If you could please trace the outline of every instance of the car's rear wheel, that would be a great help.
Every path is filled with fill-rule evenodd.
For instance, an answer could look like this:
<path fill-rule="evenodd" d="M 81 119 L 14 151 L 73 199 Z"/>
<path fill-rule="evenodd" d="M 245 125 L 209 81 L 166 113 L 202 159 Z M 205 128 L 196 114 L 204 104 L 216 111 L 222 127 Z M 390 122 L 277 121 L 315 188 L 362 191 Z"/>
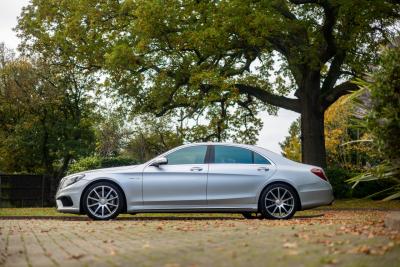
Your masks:
<path fill-rule="evenodd" d="M 263 216 L 268 219 L 289 219 L 293 217 L 298 208 L 298 202 L 296 193 L 293 188 L 283 183 L 277 183 L 269 186 L 264 190 L 261 196 L 260 201 L 260 209 Z"/>
<path fill-rule="evenodd" d="M 113 184 L 108 182 L 99 182 L 90 186 L 85 192 L 83 198 L 83 206 L 86 213 L 89 217 L 95 220 L 109 220 L 117 217 L 121 211 L 123 207 L 123 195 L 119 188 Z"/>

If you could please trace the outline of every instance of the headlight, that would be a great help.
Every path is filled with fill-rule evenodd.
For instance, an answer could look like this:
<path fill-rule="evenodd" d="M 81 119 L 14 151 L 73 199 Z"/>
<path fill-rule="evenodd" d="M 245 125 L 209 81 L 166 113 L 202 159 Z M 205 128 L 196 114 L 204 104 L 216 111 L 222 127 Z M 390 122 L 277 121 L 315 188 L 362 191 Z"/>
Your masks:
<path fill-rule="evenodd" d="M 73 175 L 65 177 L 60 181 L 59 189 L 62 189 L 77 182 L 82 179 L 85 175 L 83 174 L 79 174 L 77 175 Z"/>

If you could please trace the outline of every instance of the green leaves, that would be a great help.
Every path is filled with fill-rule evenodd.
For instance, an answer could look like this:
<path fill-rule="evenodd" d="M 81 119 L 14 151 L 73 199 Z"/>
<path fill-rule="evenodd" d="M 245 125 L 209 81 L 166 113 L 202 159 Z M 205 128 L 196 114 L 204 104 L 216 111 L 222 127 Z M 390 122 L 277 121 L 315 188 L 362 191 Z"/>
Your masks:
<path fill-rule="evenodd" d="M 301 156 L 302 158 L 301 151 L 300 129 L 300 119 L 298 119 L 292 123 L 289 129 L 289 136 L 286 136 L 284 141 L 280 143 L 279 144 L 283 152 L 282 155 L 292 160 L 299 162 L 301 162 Z"/>
<path fill-rule="evenodd" d="M 299 112 L 312 103 L 312 110 L 323 110 L 347 91 L 345 86 L 337 88 L 337 84 L 362 74 L 376 59 L 378 47 L 394 34 L 393 29 L 398 22 L 399 6 L 384 0 L 371 1 L 367 0 L 348 1 L 342 0 L 317 1 L 310 3 L 283 0 L 265 1 L 237 0 L 213 1 L 176 0 L 168 1 L 151 0 L 99 1 L 91 0 L 33 1 L 23 10 L 16 30 L 22 39 L 21 48 L 25 54 L 41 58 L 53 59 L 57 65 L 76 67 L 86 74 L 104 78 L 111 95 L 117 95 L 130 101 L 133 114 L 151 112 L 158 116 L 183 112 L 186 123 L 196 126 L 195 139 L 206 139 L 210 136 L 218 136 L 218 140 L 243 138 L 247 140 L 254 140 L 261 125 L 257 118 L 258 111 L 265 109 L 274 115 L 278 106 Z M 254 87 L 259 90 L 237 90 L 236 83 Z M 311 128 L 304 136 L 316 135 Z M 324 162 L 308 162 L 323 166 Z M 324 151 L 320 148 L 312 151 Z"/>
<path fill-rule="evenodd" d="M 2 156 L 0 160 L 0 169 L 9 172 L 43 173 L 56 176 L 63 173 L 66 167 L 71 160 L 90 153 L 94 148 L 94 133 L 93 129 L 95 118 L 93 111 L 93 102 L 89 101 L 88 90 L 93 84 L 92 80 L 77 73 L 75 69 L 57 67 L 44 61 L 28 61 L 23 58 L 16 58 L 8 57 L 7 51 L 1 49 L 1 58 L 8 58 L 0 64 L 0 149 Z"/>
<path fill-rule="evenodd" d="M 359 125 L 367 128 L 372 133 L 373 145 L 375 150 L 381 160 L 380 164 L 373 166 L 363 174 L 353 178 L 347 181 L 356 185 L 361 182 L 388 179 L 395 183 L 385 191 L 386 194 L 391 193 L 385 200 L 395 199 L 400 196 L 400 113 L 400 47 L 398 42 L 394 42 L 391 48 L 387 48 L 383 50 L 379 66 L 376 69 L 368 78 L 368 80 L 359 80 L 358 83 L 363 87 L 364 91 L 370 94 L 371 102 L 368 113 L 363 116 L 363 120 Z"/>

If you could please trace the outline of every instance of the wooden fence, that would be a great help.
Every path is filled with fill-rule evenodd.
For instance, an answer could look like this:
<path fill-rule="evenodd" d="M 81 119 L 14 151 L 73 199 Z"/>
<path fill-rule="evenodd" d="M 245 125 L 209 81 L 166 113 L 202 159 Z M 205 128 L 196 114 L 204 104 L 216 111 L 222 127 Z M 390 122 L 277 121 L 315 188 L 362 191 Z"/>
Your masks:
<path fill-rule="evenodd" d="M 0 208 L 9 207 L 42 207 L 49 206 L 54 204 L 54 200 L 50 192 L 50 180 L 48 176 L 42 175 L 12 175 L 0 174 Z"/>

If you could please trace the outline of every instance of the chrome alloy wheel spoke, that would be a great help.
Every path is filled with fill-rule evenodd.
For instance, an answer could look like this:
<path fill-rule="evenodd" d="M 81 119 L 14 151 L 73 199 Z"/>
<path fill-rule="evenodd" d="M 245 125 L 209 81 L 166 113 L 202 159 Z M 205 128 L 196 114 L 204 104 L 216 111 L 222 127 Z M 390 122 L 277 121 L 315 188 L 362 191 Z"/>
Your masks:
<path fill-rule="evenodd" d="M 117 192 L 111 187 L 106 185 L 102 185 L 94 188 L 89 192 L 87 199 L 87 207 L 90 213 L 95 216 L 99 218 L 105 218 L 110 216 L 116 212 L 118 208 L 119 204 L 119 198 Z"/>
<path fill-rule="evenodd" d="M 294 207 L 294 203 L 295 199 L 290 191 L 282 187 L 276 187 L 267 192 L 265 199 L 265 207 L 268 213 L 274 217 L 280 219 L 278 218 L 283 218 L 290 214 L 293 211 Z"/>
<path fill-rule="evenodd" d="M 288 211 L 284 206 L 283 206 L 280 208 L 283 209 L 286 213 L 287 215 Z"/>
<path fill-rule="evenodd" d="M 93 190 L 96 195 L 100 200 L 101 196 L 97 193 L 96 188 Z"/>

